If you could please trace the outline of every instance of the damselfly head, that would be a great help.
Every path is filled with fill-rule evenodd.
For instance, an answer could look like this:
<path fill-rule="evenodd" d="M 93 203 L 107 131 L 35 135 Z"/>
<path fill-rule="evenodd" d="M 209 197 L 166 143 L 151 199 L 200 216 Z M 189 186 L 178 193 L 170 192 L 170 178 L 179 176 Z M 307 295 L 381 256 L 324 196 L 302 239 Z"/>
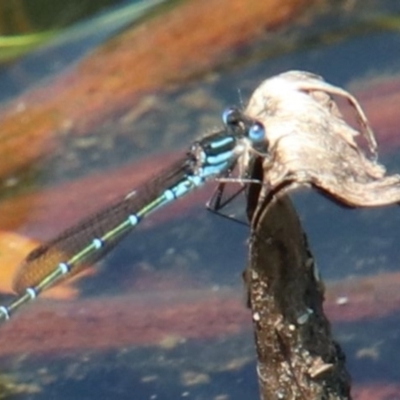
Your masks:
<path fill-rule="evenodd" d="M 268 142 L 264 125 L 260 122 L 253 119 L 245 115 L 239 108 L 235 107 L 229 107 L 224 110 L 222 114 L 222 118 L 224 125 L 232 131 L 236 136 L 247 138 L 250 142 L 250 146 L 254 149 L 260 151 L 266 151 L 268 147 Z"/>

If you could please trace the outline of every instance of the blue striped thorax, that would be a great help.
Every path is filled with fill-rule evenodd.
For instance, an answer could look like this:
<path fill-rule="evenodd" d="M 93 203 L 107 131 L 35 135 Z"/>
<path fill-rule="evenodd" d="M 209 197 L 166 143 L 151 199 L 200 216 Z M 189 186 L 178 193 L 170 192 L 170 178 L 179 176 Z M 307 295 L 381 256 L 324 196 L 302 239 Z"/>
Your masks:
<path fill-rule="evenodd" d="M 190 149 L 190 153 L 194 155 L 193 175 L 200 177 L 204 180 L 224 173 L 234 164 L 237 158 L 235 151 L 237 143 L 237 137 L 232 134 L 227 134 L 226 129 L 224 129 L 203 138 L 195 142 Z"/>
<path fill-rule="evenodd" d="M 265 152 L 267 148 L 267 143 L 265 129 L 261 123 L 246 116 L 238 108 L 232 107 L 226 109 L 223 113 L 222 117 L 225 129 L 214 133 L 195 142 L 190 149 L 190 153 L 194 156 L 193 175 L 198 179 L 205 180 L 225 173 L 232 168 L 239 159 L 244 160 L 249 160 L 251 152 Z"/>

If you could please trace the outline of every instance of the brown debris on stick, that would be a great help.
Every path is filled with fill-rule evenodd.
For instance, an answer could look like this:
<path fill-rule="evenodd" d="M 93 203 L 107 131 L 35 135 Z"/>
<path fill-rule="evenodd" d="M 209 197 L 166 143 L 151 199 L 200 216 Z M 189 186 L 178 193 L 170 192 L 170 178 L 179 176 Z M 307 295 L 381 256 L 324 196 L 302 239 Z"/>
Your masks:
<path fill-rule="evenodd" d="M 264 81 L 255 91 L 246 110 L 247 115 L 261 122 L 266 129 L 269 149 L 263 163 L 264 181 L 269 187 L 271 192 L 284 192 L 300 186 L 313 186 L 344 205 L 355 207 L 381 206 L 400 202 L 400 175 L 388 176 L 384 167 L 376 161 L 377 146 L 373 133 L 363 112 L 354 97 L 342 89 L 326 83 L 321 77 L 307 72 L 297 71 L 290 71 Z M 354 108 L 360 127 L 360 131 L 353 128 L 344 120 L 337 105 L 331 95 L 345 97 Z M 362 148 L 359 138 L 363 137 L 369 148 L 369 156 Z"/>

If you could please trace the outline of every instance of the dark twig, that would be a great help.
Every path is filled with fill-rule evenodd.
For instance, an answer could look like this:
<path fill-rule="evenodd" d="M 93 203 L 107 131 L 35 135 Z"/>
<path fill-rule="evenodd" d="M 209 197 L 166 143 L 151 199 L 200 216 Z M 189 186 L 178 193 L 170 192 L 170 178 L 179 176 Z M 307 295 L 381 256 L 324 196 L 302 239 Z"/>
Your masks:
<path fill-rule="evenodd" d="M 323 312 L 323 286 L 319 280 L 315 265 L 295 210 L 287 196 L 265 202 L 259 196 L 258 184 L 249 191 L 248 209 L 252 225 L 250 248 L 250 260 L 245 275 L 252 315 L 258 359 L 257 369 L 262 400 L 321 399 L 337 400 L 350 399 L 350 379 L 345 367 L 343 354 L 339 347 L 331 338 L 330 326 Z"/>

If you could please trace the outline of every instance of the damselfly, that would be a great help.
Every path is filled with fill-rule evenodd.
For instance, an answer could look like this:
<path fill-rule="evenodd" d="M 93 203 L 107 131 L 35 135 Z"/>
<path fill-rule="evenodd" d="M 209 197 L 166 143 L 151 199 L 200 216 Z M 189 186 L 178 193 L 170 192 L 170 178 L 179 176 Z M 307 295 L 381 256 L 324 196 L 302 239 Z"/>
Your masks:
<path fill-rule="evenodd" d="M 10 305 L 0 307 L 0 321 L 8 320 L 13 312 L 24 304 L 35 298 L 44 290 L 56 284 L 61 280 L 76 274 L 89 265 L 99 260 L 142 221 L 141 220 L 157 209 L 189 193 L 212 179 L 223 180 L 229 176 L 237 165 L 239 166 L 239 180 L 247 167 L 253 154 L 265 151 L 266 141 L 264 127 L 258 122 L 248 118 L 237 108 L 229 108 L 223 112 L 224 127 L 214 131 L 192 143 L 185 155 L 168 167 L 160 174 L 129 193 L 122 199 L 66 230 L 54 239 L 32 251 L 24 261 L 16 275 L 14 282 L 14 289 L 18 295 Z"/>

